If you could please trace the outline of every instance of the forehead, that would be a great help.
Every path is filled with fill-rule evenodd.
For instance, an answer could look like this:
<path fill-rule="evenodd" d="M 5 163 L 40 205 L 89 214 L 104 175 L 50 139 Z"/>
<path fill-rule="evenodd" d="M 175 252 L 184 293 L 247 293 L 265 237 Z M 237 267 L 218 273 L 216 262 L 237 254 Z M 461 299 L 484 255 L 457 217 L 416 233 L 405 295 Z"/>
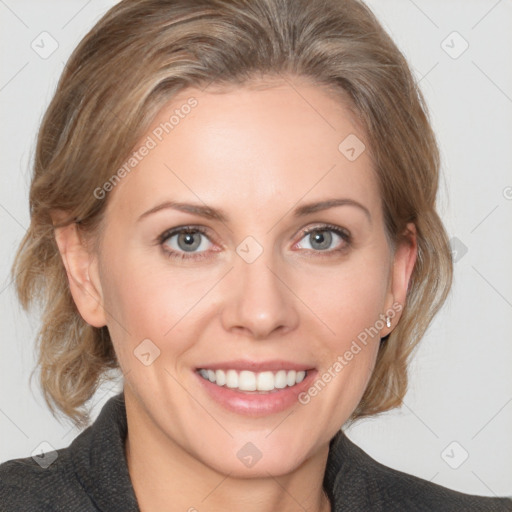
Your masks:
<path fill-rule="evenodd" d="M 150 128 L 135 147 L 138 159 L 132 170 L 111 193 L 108 209 L 120 210 L 129 217 L 164 200 L 174 199 L 199 201 L 209 205 L 223 204 L 262 213 L 274 205 L 290 206 L 304 200 L 311 200 L 328 195 L 347 193 L 357 199 L 367 198 L 367 202 L 378 203 L 379 199 L 369 151 L 365 150 L 365 135 L 344 102 L 319 86 L 301 82 L 294 83 L 282 80 L 267 84 L 260 83 L 219 89 L 212 86 L 204 90 L 190 88 L 182 91 L 161 109 Z"/>

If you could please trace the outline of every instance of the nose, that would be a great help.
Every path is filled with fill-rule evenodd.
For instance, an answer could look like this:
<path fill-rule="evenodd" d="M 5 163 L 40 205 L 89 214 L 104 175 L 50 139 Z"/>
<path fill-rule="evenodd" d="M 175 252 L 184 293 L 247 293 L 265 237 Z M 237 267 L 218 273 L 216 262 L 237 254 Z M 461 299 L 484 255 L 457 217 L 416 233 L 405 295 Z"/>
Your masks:
<path fill-rule="evenodd" d="M 281 335 L 296 328 L 299 321 L 299 315 L 297 309 L 297 298 L 287 284 L 286 272 L 282 265 L 278 265 L 270 256 L 270 251 L 264 251 L 255 261 L 249 263 L 240 258 L 236 261 L 234 269 L 230 273 L 226 286 L 228 290 L 222 314 L 222 322 L 225 329 L 234 333 L 238 332 L 257 340 L 267 339 L 279 333 Z"/>

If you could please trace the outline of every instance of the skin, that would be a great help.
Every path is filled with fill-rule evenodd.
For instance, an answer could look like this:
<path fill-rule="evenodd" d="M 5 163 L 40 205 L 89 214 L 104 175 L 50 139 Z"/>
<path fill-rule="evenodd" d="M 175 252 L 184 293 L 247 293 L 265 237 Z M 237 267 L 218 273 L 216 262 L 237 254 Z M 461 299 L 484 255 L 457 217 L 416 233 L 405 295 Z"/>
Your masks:
<path fill-rule="evenodd" d="M 360 332 L 374 324 L 395 303 L 404 304 L 407 287 L 417 254 L 414 226 L 409 224 L 410 242 L 392 250 L 385 235 L 382 205 L 368 150 L 351 163 L 337 148 L 350 133 L 365 141 L 365 135 L 342 103 L 320 87 L 296 80 L 276 81 L 263 87 L 236 87 L 225 91 L 188 89 L 170 101 L 155 118 L 154 129 L 192 96 L 199 103 L 109 194 L 99 253 L 92 251 L 78 235 L 74 225 L 57 230 L 58 246 L 68 273 L 71 292 L 83 318 L 92 326 L 108 326 L 124 377 L 128 425 L 126 450 L 129 472 L 142 511 L 188 510 L 290 511 L 302 506 L 308 510 L 331 510 L 322 488 L 329 442 L 357 406 L 373 370 L 380 338 L 374 337 L 308 405 L 297 404 L 284 412 L 254 418 L 226 410 L 205 393 L 194 372 L 198 365 L 234 359 L 283 359 L 310 365 L 322 374 L 347 350 Z M 156 239 L 168 229 L 188 225 L 207 227 L 207 236 L 198 234 L 203 259 L 183 259 L 167 257 L 164 248 L 188 254 L 175 236 L 160 246 Z M 166 208 L 138 220 L 141 214 L 168 200 L 197 203 L 224 210 L 229 219 L 224 222 Z M 350 246 L 333 232 L 331 244 L 323 251 L 301 230 L 326 223 L 344 228 L 352 234 Z M 292 211 L 301 204 L 333 198 L 350 198 L 368 208 L 370 220 L 361 208 L 345 205 L 297 218 Z M 248 235 L 257 240 L 264 252 L 253 262 L 248 264 L 235 250 Z M 160 356 L 147 367 L 132 352 L 148 337 L 160 349 Z M 249 441 L 263 454 L 260 460 L 249 469 L 235 455 Z M 398 311 L 390 328 L 382 327 L 380 336 L 388 335 L 401 317 Z"/>

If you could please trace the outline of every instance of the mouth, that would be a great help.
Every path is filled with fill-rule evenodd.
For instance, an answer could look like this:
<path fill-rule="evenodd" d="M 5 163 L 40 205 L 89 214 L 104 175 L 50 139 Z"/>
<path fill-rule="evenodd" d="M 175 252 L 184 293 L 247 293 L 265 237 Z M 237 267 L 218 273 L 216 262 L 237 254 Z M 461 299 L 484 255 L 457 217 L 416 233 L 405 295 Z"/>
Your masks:
<path fill-rule="evenodd" d="M 249 370 L 221 369 L 199 368 L 197 371 L 202 378 L 217 386 L 245 392 L 273 392 L 287 388 L 293 387 L 302 382 L 306 377 L 309 371 L 303 370 L 286 370 L 254 372 Z"/>
<path fill-rule="evenodd" d="M 298 396 L 313 384 L 318 370 L 308 365 L 302 365 L 284 361 L 277 361 L 257 362 L 244 360 L 213 364 L 206 364 L 196 368 L 195 373 L 206 398 L 214 403 L 231 412 L 246 416 L 259 417 L 282 412 L 299 404 Z"/>

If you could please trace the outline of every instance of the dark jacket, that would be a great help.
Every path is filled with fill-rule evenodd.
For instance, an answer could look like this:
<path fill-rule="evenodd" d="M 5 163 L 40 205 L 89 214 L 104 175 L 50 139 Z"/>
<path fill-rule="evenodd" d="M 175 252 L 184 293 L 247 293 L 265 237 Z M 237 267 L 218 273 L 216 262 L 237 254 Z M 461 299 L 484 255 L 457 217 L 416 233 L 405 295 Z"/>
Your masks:
<path fill-rule="evenodd" d="M 124 394 L 120 393 L 105 404 L 95 422 L 76 437 L 69 447 L 50 452 L 40 459 L 41 465 L 31 457 L 10 460 L 0 465 L 0 512 L 40 512 L 45 511 L 80 512 L 138 512 L 138 506 L 129 475 L 124 452 L 124 442 L 127 431 L 127 425 Z M 333 511 L 355 512 L 366 511 L 436 511 L 465 512 L 478 511 L 485 512 L 512 511 L 512 500 L 504 498 L 490 498 L 466 495 L 387 467 L 377 462 L 354 444 L 341 431 L 332 439 L 324 480 L 324 487 L 331 501 Z M 48 465 L 56 453 L 58 458 Z"/>

